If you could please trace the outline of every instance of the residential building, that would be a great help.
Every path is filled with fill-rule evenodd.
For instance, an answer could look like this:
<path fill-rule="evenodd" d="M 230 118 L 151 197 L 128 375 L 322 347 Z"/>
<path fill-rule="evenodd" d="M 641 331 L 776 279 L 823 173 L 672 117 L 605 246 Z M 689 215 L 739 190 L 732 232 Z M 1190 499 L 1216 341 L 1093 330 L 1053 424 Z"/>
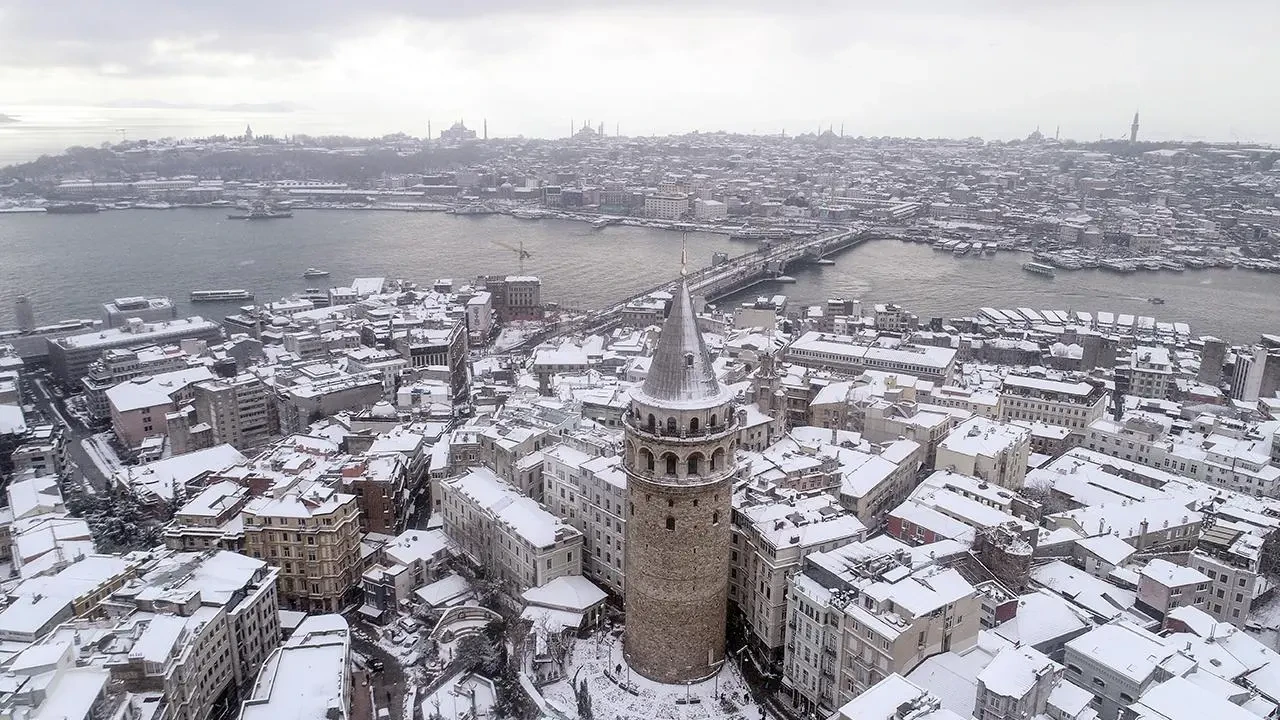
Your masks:
<path fill-rule="evenodd" d="M 355 496 L 340 492 L 311 481 L 301 481 L 286 489 L 272 491 L 247 503 L 242 514 L 246 555 L 266 561 L 279 569 L 279 596 L 286 607 L 314 612 L 335 612 L 346 607 L 361 575 L 359 513 Z"/>
<path fill-rule="evenodd" d="M 951 469 L 961 474 L 975 477 L 1006 488 L 1016 490 L 1022 487 L 1026 474 L 1031 442 L 1031 433 L 1025 428 L 980 417 L 974 417 L 960 424 L 947 435 L 938 446 L 934 467 Z"/>
<path fill-rule="evenodd" d="M 1010 373 L 1003 379 L 1000 391 L 1000 419 L 1005 421 L 1018 420 L 1036 421 L 1069 428 L 1080 438 L 1085 435 L 1090 424 L 1102 417 L 1108 395 L 1102 387 L 1082 381 L 1066 382 Z"/>
<path fill-rule="evenodd" d="M 850 544 L 828 552 L 809 554 L 801 571 L 791 577 L 782 683 L 785 695 L 798 711 L 826 715 L 866 692 L 891 674 L 905 672 L 935 653 L 964 649 L 976 640 L 982 604 L 974 588 L 958 571 L 925 563 L 917 568 L 907 547 L 894 541 L 877 540 Z"/>
<path fill-rule="evenodd" d="M 340 614 L 308 616 L 286 641 L 269 656 L 241 707 L 240 720 L 274 720 L 285 717 L 301 720 L 349 720 L 352 693 L 350 669 L 351 655 L 350 629 L 347 622 Z"/>
<path fill-rule="evenodd" d="M 1194 659 L 1185 654 L 1174 644 L 1125 620 L 1120 620 L 1101 625 L 1067 643 L 1063 663 L 1067 668 L 1066 679 L 1094 695 L 1090 705 L 1097 713 L 1100 720 L 1116 720 L 1121 714 L 1121 709 L 1133 703 L 1151 687 L 1172 677 L 1185 675 L 1196 667 Z"/>
<path fill-rule="evenodd" d="M 194 392 L 193 385 L 213 378 L 213 373 L 203 365 L 149 376 L 138 376 L 114 386 L 105 393 L 109 405 L 112 428 L 119 442 L 126 448 L 137 448 L 145 438 L 167 436 L 169 427 L 165 419 L 168 414 L 190 400 Z"/>
<path fill-rule="evenodd" d="M 734 494 L 729 577 L 729 601 L 738 611 L 748 630 L 748 646 L 763 667 L 781 667 L 787 618 L 787 591 L 792 575 L 799 571 L 805 558 L 812 553 L 825 552 L 865 538 L 867 528 L 833 498 L 825 494 L 805 496 L 785 491 L 759 492 L 746 488 Z"/>
<path fill-rule="evenodd" d="M 583 538 L 579 530 L 563 521 L 501 479 L 487 468 L 477 468 L 464 475 L 441 481 L 443 529 L 459 550 L 500 580 L 513 595 L 561 576 L 582 574 Z"/>

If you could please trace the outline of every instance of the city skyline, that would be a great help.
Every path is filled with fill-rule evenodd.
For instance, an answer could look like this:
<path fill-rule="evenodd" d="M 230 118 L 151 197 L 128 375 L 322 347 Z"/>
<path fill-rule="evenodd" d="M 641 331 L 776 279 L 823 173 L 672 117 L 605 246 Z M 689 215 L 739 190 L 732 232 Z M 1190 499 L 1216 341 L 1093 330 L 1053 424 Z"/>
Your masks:
<path fill-rule="evenodd" d="M 1024 8 L 1001 2 L 976 2 L 962 12 L 936 4 L 909 10 L 819 4 L 779 11 L 757 2 L 729 7 L 714 0 L 695 4 L 675 19 L 664 9 L 623 3 L 604 10 L 575 3 L 553 8 L 540 3 L 423 10 L 387 2 L 354 12 L 338 6 L 236 6 L 220 13 L 143 2 L 105 11 L 87 3 L 72 19 L 57 19 L 40 7 L 19 1 L 0 15 L 0 93 L 10 104 L 0 112 L 21 117 L 23 107 L 77 104 L 90 107 L 179 108 L 219 114 L 222 108 L 284 109 L 278 122 L 263 118 L 260 133 L 309 132 L 297 120 L 305 116 L 321 131 L 373 135 L 400 131 L 422 136 L 430 118 L 440 130 L 451 118 L 491 119 L 490 137 L 556 137 L 587 118 L 628 135 L 664 135 L 694 130 L 794 134 L 828 126 L 856 136 L 1020 138 L 1035 129 L 1083 141 L 1125 137 L 1135 108 L 1143 112 L 1141 139 L 1160 141 L 1274 142 L 1280 140 L 1265 120 L 1280 114 L 1279 100 L 1256 91 L 1248 79 L 1255 69 L 1280 63 L 1280 53 L 1264 41 L 1272 8 L 1249 8 L 1250 24 L 1222 8 L 1166 7 L 1157 15 L 1136 4 L 1058 9 Z"/>

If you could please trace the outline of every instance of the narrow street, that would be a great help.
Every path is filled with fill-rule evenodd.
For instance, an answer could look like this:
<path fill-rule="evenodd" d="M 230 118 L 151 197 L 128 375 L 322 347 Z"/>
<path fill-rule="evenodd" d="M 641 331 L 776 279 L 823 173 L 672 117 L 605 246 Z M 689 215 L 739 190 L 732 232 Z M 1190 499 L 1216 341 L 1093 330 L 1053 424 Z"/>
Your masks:
<path fill-rule="evenodd" d="M 406 691 L 404 670 L 395 658 L 374 644 L 358 636 L 353 632 L 351 639 L 354 653 L 352 679 L 353 684 L 352 715 L 353 720 L 371 720 L 376 717 L 378 709 L 389 708 L 391 720 L 402 720 L 403 700 Z M 366 624 L 353 622 L 353 628 L 372 637 L 373 629 Z M 383 670 L 376 671 L 369 667 L 371 659 L 383 662 Z"/>

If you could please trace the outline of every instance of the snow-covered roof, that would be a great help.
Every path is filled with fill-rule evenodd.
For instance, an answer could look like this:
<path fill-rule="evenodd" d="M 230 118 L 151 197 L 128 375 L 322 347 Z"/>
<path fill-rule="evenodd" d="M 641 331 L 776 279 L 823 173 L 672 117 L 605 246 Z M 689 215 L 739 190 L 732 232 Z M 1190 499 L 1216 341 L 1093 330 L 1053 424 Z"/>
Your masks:
<path fill-rule="evenodd" d="M 582 575 L 564 575 L 556 578 L 541 586 L 530 588 L 521 595 L 526 604 L 576 612 L 585 612 L 602 603 L 607 597 L 607 593 Z"/>

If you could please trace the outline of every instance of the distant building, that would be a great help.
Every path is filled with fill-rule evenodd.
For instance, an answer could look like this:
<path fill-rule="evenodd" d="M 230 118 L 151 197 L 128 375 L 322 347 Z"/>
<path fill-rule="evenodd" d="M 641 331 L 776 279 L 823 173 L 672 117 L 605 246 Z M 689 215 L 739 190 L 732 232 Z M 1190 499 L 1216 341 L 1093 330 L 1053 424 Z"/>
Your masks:
<path fill-rule="evenodd" d="M 46 340 L 52 376 L 65 387 L 75 387 L 89 371 L 91 364 L 107 350 L 134 348 L 172 343 L 185 339 L 201 339 L 211 343 L 222 341 L 223 330 L 218 323 L 195 316 L 189 318 L 153 323 L 129 319 L 124 326 Z"/>
<path fill-rule="evenodd" d="M 178 318 L 176 307 L 168 297 L 147 298 L 143 297 L 127 297 L 115 299 L 102 305 L 104 323 L 109 329 L 125 325 L 130 318 L 137 318 L 146 323 L 157 323 Z"/>

